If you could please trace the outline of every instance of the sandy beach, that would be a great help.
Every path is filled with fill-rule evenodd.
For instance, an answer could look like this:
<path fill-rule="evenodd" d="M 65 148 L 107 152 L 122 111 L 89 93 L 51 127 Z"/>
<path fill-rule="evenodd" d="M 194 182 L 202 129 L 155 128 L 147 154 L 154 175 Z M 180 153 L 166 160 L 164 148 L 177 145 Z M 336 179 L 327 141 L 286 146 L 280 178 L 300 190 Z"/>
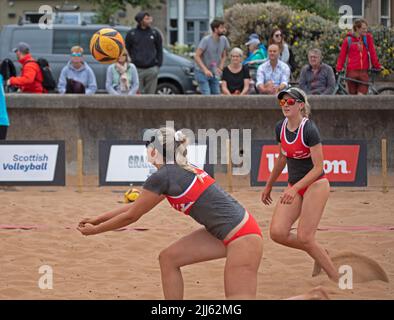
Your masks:
<path fill-rule="evenodd" d="M 13 187 L 0 191 L 1 206 L 0 214 L 0 299 L 163 299 L 158 256 L 161 250 L 182 236 L 201 227 L 197 223 L 173 210 L 167 202 L 163 202 L 127 230 L 110 232 L 96 236 L 84 237 L 75 228 L 81 217 L 94 216 L 120 205 L 127 187 L 98 187 L 86 178 L 83 193 L 78 193 L 72 177 L 67 182 L 68 187 Z M 232 193 L 256 218 L 264 234 L 264 253 L 258 276 L 258 290 L 257 299 L 282 299 L 301 294 L 319 285 L 326 289 L 331 299 L 394 299 L 394 205 L 393 188 L 387 193 L 382 193 L 378 181 L 371 179 L 369 188 L 333 188 L 316 238 L 334 255 L 347 252 L 365 255 L 377 262 L 388 276 L 389 282 L 369 278 L 369 271 L 355 263 L 353 268 L 354 280 L 353 289 L 343 290 L 329 280 L 325 274 L 312 278 L 313 260 L 303 252 L 277 245 L 269 237 L 269 226 L 274 206 L 265 207 L 260 201 L 261 188 L 253 188 L 240 184 L 235 187 Z M 182 269 L 185 283 L 185 299 L 224 299 L 223 278 L 224 259 L 188 266 Z M 41 276 L 38 269 L 45 264 L 53 269 L 53 289 L 39 289 L 38 282 Z M 273 193 L 274 200 L 278 199 L 282 188 L 277 187 Z"/>

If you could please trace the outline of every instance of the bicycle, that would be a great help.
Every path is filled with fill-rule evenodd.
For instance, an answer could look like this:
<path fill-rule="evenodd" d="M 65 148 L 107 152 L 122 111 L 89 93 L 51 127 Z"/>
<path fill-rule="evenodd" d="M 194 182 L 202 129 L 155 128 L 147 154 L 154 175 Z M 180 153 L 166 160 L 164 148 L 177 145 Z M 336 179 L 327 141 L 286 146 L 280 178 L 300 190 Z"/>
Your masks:
<path fill-rule="evenodd" d="M 368 82 L 355 79 L 346 76 L 344 72 L 339 73 L 337 79 L 335 89 L 333 94 L 344 95 L 349 95 L 346 85 L 345 81 L 349 80 L 358 83 L 368 85 L 368 93 L 366 94 L 373 95 L 394 95 L 394 87 L 386 86 L 387 87 L 377 88 L 375 85 L 375 81 L 376 75 L 381 71 L 373 69 L 368 71 L 372 78 Z"/>

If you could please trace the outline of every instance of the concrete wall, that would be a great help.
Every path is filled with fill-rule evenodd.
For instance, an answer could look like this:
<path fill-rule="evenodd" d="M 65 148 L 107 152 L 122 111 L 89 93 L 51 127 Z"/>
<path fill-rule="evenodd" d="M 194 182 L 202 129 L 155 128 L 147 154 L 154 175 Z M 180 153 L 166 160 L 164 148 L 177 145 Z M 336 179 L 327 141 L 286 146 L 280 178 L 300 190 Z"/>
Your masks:
<path fill-rule="evenodd" d="M 82 138 L 84 145 L 85 173 L 90 174 L 98 174 L 98 141 L 104 139 L 132 139 L 141 140 L 143 129 L 159 127 L 167 120 L 173 120 L 176 128 L 189 128 L 195 132 L 200 128 L 227 129 L 252 129 L 252 139 L 274 139 L 274 126 L 283 116 L 275 98 L 267 96 L 230 97 L 218 96 L 214 97 L 194 96 L 151 96 L 117 97 L 107 95 L 85 96 L 69 95 L 65 96 L 55 95 L 32 95 L 10 94 L 6 97 L 11 124 L 8 133 L 8 140 L 60 139 L 66 141 L 66 151 L 68 174 L 74 174 L 75 168 L 77 139 Z M 314 96 L 309 99 L 312 106 L 312 119 L 318 124 L 323 139 L 365 139 L 368 143 L 368 167 L 375 171 L 379 169 L 381 161 L 380 140 L 384 137 L 389 140 L 389 167 L 394 169 L 394 99 L 390 96 Z"/>

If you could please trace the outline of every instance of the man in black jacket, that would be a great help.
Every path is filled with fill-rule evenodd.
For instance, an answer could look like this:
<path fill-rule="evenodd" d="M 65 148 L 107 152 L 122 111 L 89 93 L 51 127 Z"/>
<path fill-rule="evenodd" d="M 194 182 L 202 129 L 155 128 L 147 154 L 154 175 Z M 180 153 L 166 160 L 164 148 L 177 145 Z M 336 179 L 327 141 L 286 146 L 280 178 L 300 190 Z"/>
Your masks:
<path fill-rule="evenodd" d="M 132 63 L 134 63 L 137 68 L 139 77 L 139 92 L 145 94 L 155 94 L 156 90 L 159 71 L 163 61 L 163 55 L 162 38 L 158 30 L 151 28 L 152 22 L 152 18 L 148 12 L 140 12 L 134 17 L 137 22 L 137 27 L 130 30 L 127 34 L 125 42 L 126 42 L 126 48 L 131 58 Z"/>

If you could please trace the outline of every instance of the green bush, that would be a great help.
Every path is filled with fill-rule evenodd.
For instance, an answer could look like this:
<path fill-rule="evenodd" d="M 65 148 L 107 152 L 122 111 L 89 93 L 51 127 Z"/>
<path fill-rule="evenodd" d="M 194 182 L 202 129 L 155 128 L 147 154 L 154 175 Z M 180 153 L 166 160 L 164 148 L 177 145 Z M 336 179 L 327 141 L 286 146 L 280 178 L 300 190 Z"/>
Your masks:
<path fill-rule="evenodd" d="M 193 58 L 194 56 L 194 51 L 192 46 L 188 45 L 183 45 L 176 43 L 174 45 L 170 45 L 169 48 L 170 51 L 175 54 L 183 56 L 189 58 Z"/>
<path fill-rule="evenodd" d="M 269 2 L 268 3 L 248 4 L 237 4 L 225 10 L 224 17 L 229 39 L 232 47 L 241 47 L 246 53 L 247 49 L 244 44 L 247 40 L 250 33 L 256 33 L 260 35 L 261 39 L 265 39 L 264 44 L 267 45 L 268 40 L 271 30 L 276 27 L 282 29 L 286 36 L 286 41 L 292 48 L 298 67 L 293 76 L 298 77 L 301 67 L 308 63 L 307 54 L 308 50 L 314 47 L 318 48 L 322 50 L 324 62 L 335 68 L 336 63 L 339 53 L 341 44 L 348 31 L 340 29 L 336 23 L 304 10 L 303 11 L 295 10 L 277 3 Z M 381 64 L 387 69 L 386 75 L 394 71 L 394 51 L 393 47 L 394 39 L 394 30 L 380 27 L 370 27 L 375 40 L 375 47 Z"/>
<path fill-rule="evenodd" d="M 338 12 L 332 7 L 331 3 L 327 7 L 327 0 L 270 0 L 272 1 L 266 0 L 226 0 L 227 7 L 225 8 L 230 7 L 236 3 L 241 3 L 245 4 L 258 3 L 277 2 L 290 7 L 291 8 L 299 10 L 306 10 L 310 12 L 316 13 L 325 18 L 332 20 L 338 20 Z"/>

